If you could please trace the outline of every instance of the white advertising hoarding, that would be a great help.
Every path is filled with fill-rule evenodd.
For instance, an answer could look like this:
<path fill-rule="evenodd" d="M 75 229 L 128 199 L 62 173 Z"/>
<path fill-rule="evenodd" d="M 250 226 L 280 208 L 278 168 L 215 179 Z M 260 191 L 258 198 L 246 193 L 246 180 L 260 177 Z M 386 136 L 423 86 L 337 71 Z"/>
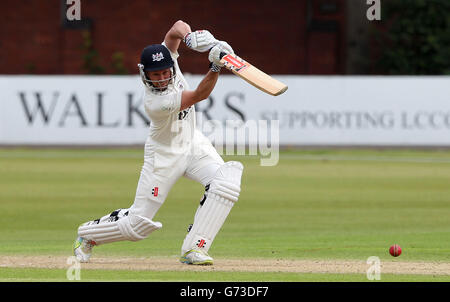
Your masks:
<path fill-rule="evenodd" d="M 221 126 L 232 125 L 226 121 L 237 121 L 232 127 L 250 129 L 264 122 L 276 130 L 272 135 L 278 136 L 280 145 L 344 145 L 450 146 L 450 77 L 369 77 L 275 76 L 289 86 L 287 92 L 275 98 L 258 90 L 236 76 L 227 74 L 221 76 L 210 98 L 197 104 L 199 127 L 206 135 L 215 137 L 215 142 L 223 136 L 213 134 Z M 139 76 L 0 76 L 0 145 L 118 145 L 143 144 L 148 133 L 148 122 L 141 99 L 143 87 Z M 191 87 L 196 87 L 203 77 L 199 75 L 186 75 Z M 253 144 L 254 138 L 236 135 L 235 140 L 237 144 Z"/>

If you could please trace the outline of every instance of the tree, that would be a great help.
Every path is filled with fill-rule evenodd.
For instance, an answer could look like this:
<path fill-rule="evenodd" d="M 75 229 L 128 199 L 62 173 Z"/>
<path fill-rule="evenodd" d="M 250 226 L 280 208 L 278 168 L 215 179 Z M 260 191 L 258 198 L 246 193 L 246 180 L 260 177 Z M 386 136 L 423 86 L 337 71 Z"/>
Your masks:
<path fill-rule="evenodd" d="M 375 48 L 378 49 L 376 73 L 396 75 L 450 75 L 450 1 L 446 0 L 396 0 L 382 2 L 382 25 L 377 30 Z"/>

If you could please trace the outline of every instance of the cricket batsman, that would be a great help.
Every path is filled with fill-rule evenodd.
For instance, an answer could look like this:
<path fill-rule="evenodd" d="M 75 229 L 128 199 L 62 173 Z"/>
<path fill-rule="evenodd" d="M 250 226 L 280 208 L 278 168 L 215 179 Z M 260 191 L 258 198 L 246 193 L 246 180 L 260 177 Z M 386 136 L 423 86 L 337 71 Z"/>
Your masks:
<path fill-rule="evenodd" d="M 74 245 L 74 254 L 80 262 L 88 262 L 94 246 L 123 240 L 136 241 L 144 239 L 157 230 L 162 228 L 162 224 L 153 220 L 155 215 L 166 199 L 172 187 L 180 177 L 184 176 L 200 183 L 205 187 L 205 192 L 195 214 L 193 224 L 189 226 L 188 232 L 182 244 L 180 261 L 187 264 L 202 265 L 213 265 L 213 258 L 208 255 L 208 251 L 232 208 L 239 198 L 243 164 L 235 161 L 224 162 L 211 143 L 196 127 L 195 108 L 194 104 L 208 98 L 216 84 L 221 67 L 220 52 L 234 53 L 230 45 L 224 41 L 218 41 L 208 30 L 199 30 L 192 32 L 188 24 L 179 19 L 167 33 L 162 44 L 149 45 L 143 49 L 138 67 L 144 86 L 144 101 L 145 111 L 151 121 L 150 129 L 144 150 L 144 163 L 141 171 L 133 204 L 127 209 L 118 209 L 98 219 L 86 222 L 78 228 L 78 235 Z M 182 42 L 193 51 L 208 52 L 209 70 L 195 90 L 190 89 L 178 65 L 178 48 Z"/>

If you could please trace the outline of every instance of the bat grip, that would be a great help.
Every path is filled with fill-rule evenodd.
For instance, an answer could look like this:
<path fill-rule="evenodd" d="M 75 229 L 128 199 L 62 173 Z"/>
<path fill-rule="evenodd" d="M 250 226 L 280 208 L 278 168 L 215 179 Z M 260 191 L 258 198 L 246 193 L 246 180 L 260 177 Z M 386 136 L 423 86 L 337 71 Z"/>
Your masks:
<path fill-rule="evenodd" d="M 228 54 L 224 52 L 220 52 L 219 58 L 221 59 Z"/>

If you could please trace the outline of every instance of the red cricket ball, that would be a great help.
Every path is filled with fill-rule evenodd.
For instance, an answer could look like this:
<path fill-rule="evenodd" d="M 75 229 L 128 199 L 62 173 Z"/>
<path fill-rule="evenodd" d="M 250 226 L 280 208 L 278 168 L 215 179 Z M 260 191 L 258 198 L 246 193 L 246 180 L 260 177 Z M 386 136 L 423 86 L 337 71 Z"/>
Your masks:
<path fill-rule="evenodd" d="M 395 244 L 390 247 L 389 252 L 393 257 L 396 257 L 401 255 L 402 251 L 401 247 L 397 244 Z"/>

